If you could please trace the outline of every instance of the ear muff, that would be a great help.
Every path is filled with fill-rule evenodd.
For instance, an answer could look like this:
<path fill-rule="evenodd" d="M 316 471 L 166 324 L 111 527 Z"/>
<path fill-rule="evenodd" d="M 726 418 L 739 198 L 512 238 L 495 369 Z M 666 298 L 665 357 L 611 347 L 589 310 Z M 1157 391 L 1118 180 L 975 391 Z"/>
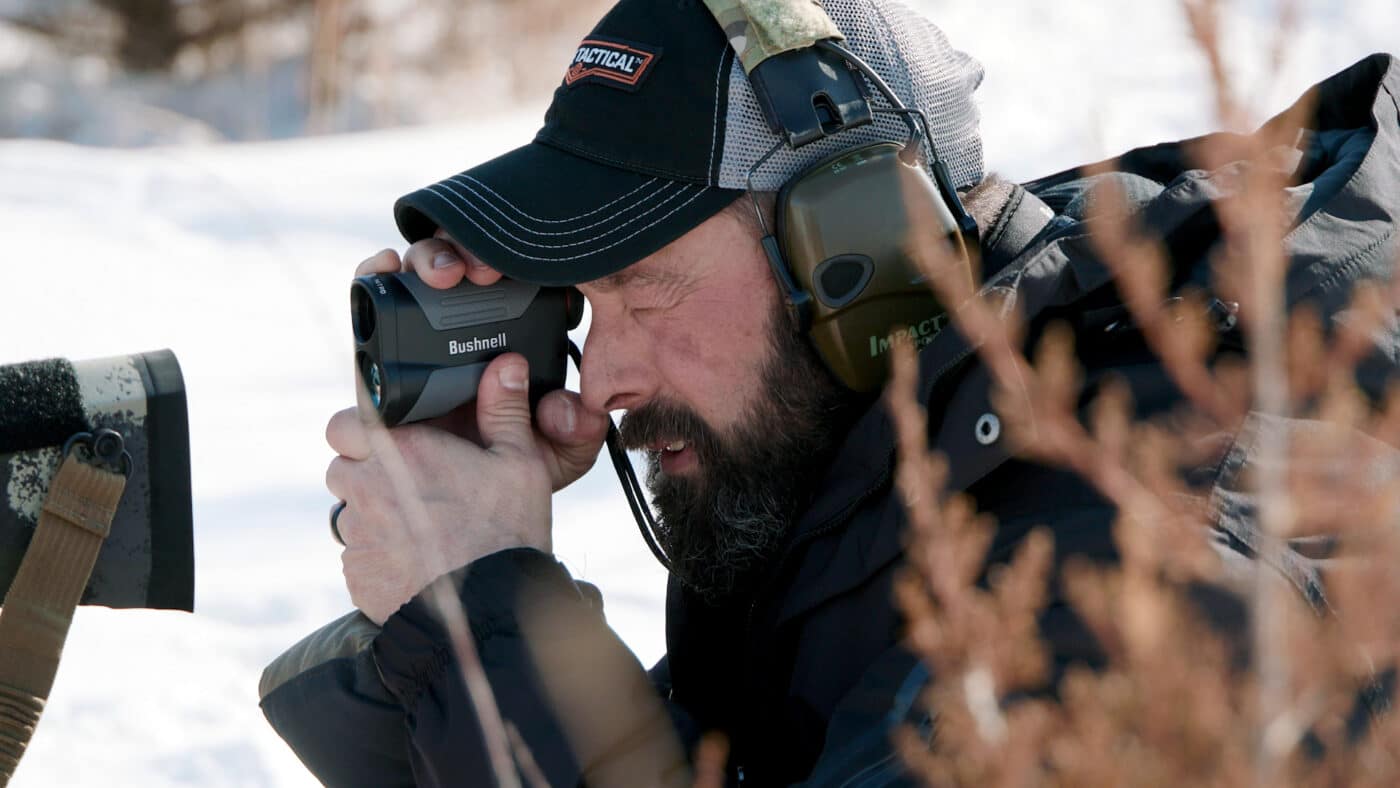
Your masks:
<path fill-rule="evenodd" d="M 787 0 L 758 4 L 704 0 L 735 49 L 771 129 L 781 141 L 751 166 L 747 181 L 752 192 L 754 173 L 783 145 L 796 149 L 872 122 L 876 113 L 899 115 L 911 130 L 907 143 L 880 142 L 846 150 L 815 165 L 787 182 L 778 194 L 776 234 L 766 234 L 761 243 L 794 323 L 807 335 L 833 374 L 849 388 L 863 393 L 877 390 L 887 377 L 892 332 L 921 348 L 945 328 L 949 319 L 908 254 L 915 243 L 941 233 L 951 241 L 953 255 L 971 280 L 971 248 L 978 244 L 977 224 L 967 213 L 934 146 L 927 118 L 921 110 L 907 107 L 882 76 L 839 42 L 844 36 L 817 1 Z M 869 103 L 865 82 L 883 96 L 889 107 L 877 111 Z M 920 151 L 926 148 L 933 177 L 920 163 Z"/>
<path fill-rule="evenodd" d="M 929 342 L 948 324 L 946 310 L 934 296 L 908 252 L 917 238 L 929 238 L 932 232 L 947 237 L 956 258 L 967 263 L 975 237 L 968 237 L 949 205 L 946 184 L 935 182 L 920 165 L 905 162 L 904 145 L 885 141 L 841 152 L 815 165 L 788 182 L 779 193 L 776 209 L 776 239 L 764 239 L 779 283 L 821 358 L 844 385 L 860 393 L 877 390 L 887 378 L 891 331 L 919 347 Z M 970 262 L 964 268 L 971 279 Z"/>

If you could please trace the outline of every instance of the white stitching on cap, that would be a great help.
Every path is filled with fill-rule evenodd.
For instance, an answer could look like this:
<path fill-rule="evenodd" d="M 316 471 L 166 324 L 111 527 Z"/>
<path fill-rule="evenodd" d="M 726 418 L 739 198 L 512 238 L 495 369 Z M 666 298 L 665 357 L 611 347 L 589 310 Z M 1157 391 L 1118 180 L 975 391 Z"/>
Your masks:
<path fill-rule="evenodd" d="M 493 190 L 486 184 L 480 180 L 465 173 L 462 173 L 446 180 L 454 180 L 458 178 L 466 178 L 477 183 L 508 206 L 524 217 L 541 223 L 552 224 L 568 223 L 590 216 L 603 210 L 644 188 L 660 178 L 654 177 L 627 193 L 606 204 L 586 213 L 564 219 L 545 219 L 534 216 L 522 210 L 511 201 Z"/>
<path fill-rule="evenodd" d="M 513 240 L 531 247 L 546 249 L 561 249 L 586 245 L 595 242 L 624 228 L 629 224 L 653 212 L 679 196 L 693 185 L 682 185 L 680 190 L 624 223 L 603 233 L 575 242 L 563 244 L 542 244 L 532 242 L 514 235 L 448 184 L 442 183 L 427 188 L 431 191 L 440 186 L 445 187 L 468 206 L 477 209 L 485 220 L 489 222 L 505 235 Z M 694 185 L 703 192 L 707 187 Z M 449 198 L 439 194 L 445 201 L 452 202 Z"/>
<path fill-rule="evenodd" d="M 536 256 L 520 252 L 504 243 L 479 224 L 454 203 L 436 192 L 432 186 L 427 189 L 470 222 L 493 242 L 512 254 L 525 259 L 546 262 L 567 262 L 599 254 L 623 243 L 666 219 L 703 195 L 708 189 L 704 187 L 688 200 L 657 219 L 652 223 L 638 229 L 631 234 L 608 245 L 587 253 L 558 258 L 549 258 Z"/>
<path fill-rule="evenodd" d="M 548 236 L 565 236 L 574 235 L 618 219 L 621 215 L 643 204 L 659 194 L 670 185 L 678 185 L 673 181 L 667 181 L 651 193 L 637 200 L 626 206 L 619 208 L 616 212 L 601 220 L 575 229 L 559 232 L 543 232 L 534 230 L 516 221 L 478 192 L 470 184 L 458 183 L 464 188 L 468 190 L 484 204 L 492 208 L 507 221 L 530 234 L 543 237 Z M 455 176 L 448 181 L 455 180 Z M 483 184 L 483 188 L 490 189 Z"/>
<path fill-rule="evenodd" d="M 723 68 L 730 45 L 726 39 L 719 61 L 716 76 L 712 132 L 712 144 L 707 168 L 706 179 L 707 183 L 715 184 L 713 165 L 718 136 L 718 119 L 720 79 L 723 72 Z"/>
<path fill-rule="evenodd" d="M 468 199 L 449 184 L 437 184 L 451 192 L 466 205 L 476 209 L 482 217 L 511 239 L 535 248 L 560 249 L 581 246 L 596 242 L 620 230 L 651 213 L 680 196 L 693 185 L 670 182 L 666 185 L 679 187 L 676 191 L 630 219 L 612 228 L 587 238 L 575 242 L 556 244 L 536 243 L 517 236 L 498 223 L 479 206 Z M 693 186 L 702 190 L 707 187 L 697 185 Z"/>

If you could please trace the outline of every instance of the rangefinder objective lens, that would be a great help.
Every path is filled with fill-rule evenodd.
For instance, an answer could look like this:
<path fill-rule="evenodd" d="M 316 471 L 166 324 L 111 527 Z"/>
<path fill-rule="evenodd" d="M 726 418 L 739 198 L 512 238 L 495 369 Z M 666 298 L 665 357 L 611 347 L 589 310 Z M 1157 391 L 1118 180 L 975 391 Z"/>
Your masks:
<path fill-rule="evenodd" d="M 383 397 L 383 380 L 380 365 L 365 352 L 361 351 L 356 354 L 356 363 L 366 392 L 369 397 L 371 405 L 376 411 L 380 410 Z"/>
<path fill-rule="evenodd" d="M 380 407 L 382 394 L 382 385 L 379 365 L 376 363 L 371 363 L 367 382 L 372 405 L 377 409 Z"/>

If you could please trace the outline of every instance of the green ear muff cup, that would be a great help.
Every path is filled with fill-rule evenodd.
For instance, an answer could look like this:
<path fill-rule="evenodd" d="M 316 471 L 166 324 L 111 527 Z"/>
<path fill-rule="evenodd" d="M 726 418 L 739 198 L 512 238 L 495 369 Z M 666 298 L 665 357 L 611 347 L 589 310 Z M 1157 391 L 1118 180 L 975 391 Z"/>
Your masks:
<path fill-rule="evenodd" d="M 891 332 L 913 341 L 918 348 L 931 341 L 948 324 L 946 309 L 938 302 L 908 252 L 915 240 L 943 234 L 951 239 L 955 253 L 966 263 L 968 254 L 955 219 L 931 178 L 921 169 L 901 161 L 902 145 L 886 142 L 850 150 L 823 161 L 789 183 L 779 195 L 778 226 L 786 262 L 799 289 L 812 294 L 809 336 L 817 351 L 838 379 L 853 391 L 876 391 L 887 378 Z"/>

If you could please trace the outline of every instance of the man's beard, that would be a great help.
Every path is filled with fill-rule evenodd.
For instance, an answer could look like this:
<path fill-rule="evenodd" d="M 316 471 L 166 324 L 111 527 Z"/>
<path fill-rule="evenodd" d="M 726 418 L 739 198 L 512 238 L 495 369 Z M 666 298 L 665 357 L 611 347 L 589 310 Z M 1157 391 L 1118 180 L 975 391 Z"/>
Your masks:
<path fill-rule="evenodd" d="M 857 403 L 857 397 L 837 383 L 805 339 L 794 331 L 784 313 L 776 309 L 770 318 L 771 356 L 762 368 L 759 396 L 727 434 L 718 434 L 687 407 L 659 400 L 628 411 L 619 427 L 625 446 L 635 450 L 663 441 L 685 440 L 699 464 L 689 476 L 669 476 L 662 472 L 659 452 L 648 454 L 647 480 L 658 515 L 657 538 L 670 560 L 674 574 L 692 591 L 714 603 L 750 593 L 782 548 L 801 508 L 820 481 L 818 474 L 829 461 Z"/>

